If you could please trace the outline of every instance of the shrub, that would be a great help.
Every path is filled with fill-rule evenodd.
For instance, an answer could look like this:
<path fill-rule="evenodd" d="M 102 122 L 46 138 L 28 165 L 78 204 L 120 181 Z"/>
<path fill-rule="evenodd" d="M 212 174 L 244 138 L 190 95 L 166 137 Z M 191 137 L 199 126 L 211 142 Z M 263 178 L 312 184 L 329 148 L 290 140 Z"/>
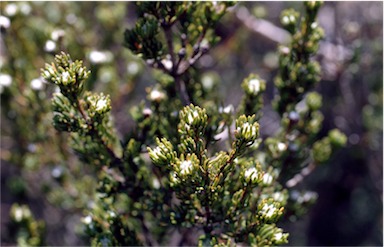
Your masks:
<path fill-rule="evenodd" d="M 278 46 L 278 75 L 274 78 L 276 93 L 273 106 L 280 119 L 280 126 L 276 134 L 261 139 L 259 121 L 262 117 L 263 95 L 267 87 L 266 81 L 253 72 L 241 82 L 243 97 L 239 106 L 223 105 L 218 93 L 219 83 L 214 77 L 203 78 L 197 62 L 221 41 L 214 29 L 224 15 L 234 4 L 230 2 L 137 2 L 138 19 L 135 26 L 124 31 L 124 45 L 136 56 L 142 59 L 148 67 L 152 68 L 156 83 L 147 88 L 147 100 L 133 107 L 131 111 L 136 127 L 122 138 L 114 126 L 112 107 L 114 97 L 92 91 L 92 71 L 88 70 L 82 61 L 72 59 L 70 54 L 62 52 L 55 56 L 54 62 L 46 64 L 41 74 L 45 81 L 59 88 L 52 95 L 53 125 L 58 132 L 69 132 L 60 138 L 68 138 L 71 147 L 91 177 L 87 183 L 92 189 L 85 198 L 92 198 L 92 203 L 86 205 L 86 200 L 79 203 L 79 207 L 86 210 L 83 220 L 92 245 L 128 246 L 133 245 L 171 245 L 178 236 L 182 239 L 176 245 L 183 243 L 205 245 L 231 245 L 242 244 L 256 246 L 280 245 L 288 243 L 288 234 L 276 225 L 280 220 L 292 215 L 301 216 L 316 199 L 316 194 L 305 190 L 298 191 L 295 186 L 317 166 L 327 162 L 333 153 L 346 143 L 346 137 L 337 129 L 331 130 L 327 136 L 318 138 L 324 117 L 320 111 L 322 104 L 322 96 L 312 90 L 321 78 L 321 66 L 313 59 L 324 33 L 315 20 L 322 2 L 304 2 L 304 14 L 291 9 L 282 12 L 281 22 L 291 36 L 290 44 Z M 42 129 L 32 138 L 45 138 L 49 135 Z M 37 101 L 41 100 L 38 93 L 29 92 Z M 57 179 L 62 180 L 61 168 L 57 168 Z M 26 241 L 30 244 L 41 244 L 37 241 Z M 196 237 L 192 240 L 183 240 L 188 236 Z"/>

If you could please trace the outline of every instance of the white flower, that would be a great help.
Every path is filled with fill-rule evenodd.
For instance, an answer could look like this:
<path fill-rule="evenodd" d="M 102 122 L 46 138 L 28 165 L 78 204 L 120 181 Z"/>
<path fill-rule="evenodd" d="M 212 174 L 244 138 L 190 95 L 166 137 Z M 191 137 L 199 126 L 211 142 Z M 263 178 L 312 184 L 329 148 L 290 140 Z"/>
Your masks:
<path fill-rule="evenodd" d="M 280 48 L 281 53 L 285 54 L 286 55 L 290 53 L 290 49 L 287 47 L 284 47 Z"/>
<path fill-rule="evenodd" d="M 191 173 L 193 166 L 192 162 L 188 160 L 189 161 L 182 161 L 180 165 L 180 171 L 181 175 L 185 175 Z"/>
<path fill-rule="evenodd" d="M 280 241 L 282 238 L 283 237 L 283 233 L 279 232 L 277 233 L 275 233 L 274 236 L 274 240 L 276 241 Z"/>
<path fill-rule="evenodd" d="M 128 73 L 132 75 L 136 75 L 139 72 L 140 68 L 139 64 L 136 62 L 130 62 L 129 64 L 128 62 L 127 69 Z"/>
<path fill-rule="evenodd" d="M 112 218 L 116 217 L 116 213 L 112 211 L 108 211 L 109 216 Z"/>
<path fill-rule="evenodd" d="M 164 59 L 163 58 L 162 63 L 166 69 L 171 70 L 173 65 L 171 60 L 167 59 Z"/>
<path fill-rule="evenodd" d="M 87 216 L 82 219 L 83 223 L 87 224 L 87 225 L 91 223 L 92 223 L 92 217 L 88 215 L 89 216 Z"/>
<path fill-rule="evenodd" d="M 286 25 L 292 23 L 293 23 L 297 20 L 296 19 L 294 15 L 288 15 L 290 16 L 285 16 L 283 17 L 282 22 Z"/>
<path fill-rule="evenodd" d="M 254 94 L 258 94 L 260 90 L 260 81 L 257 79 L 253 79 L 249 81 L 248 84 L 249 91 L 253 93 Z"/>
<path fill-rule="evenodd" d="M 280 192 L 275 192 L 272 196 L 275 201 L 282 202 L 284 199 L 284 194 Z"/>
<path fill-rule="evenodd" d="M 256 180 L 258 176 L 258 172 L 256 168 L 254 167 L 250 167 L 252 168 L 247 169 L 244 174 L 245 179 L 248 181 L 255 182 L 255 180 Z"/>
<path fill-rule="evenodd" d="M 55 178 L 59 178 L 63 173 L 63 171 L 61 167 L 56 167 L 52 170 L 51 175 Z"/>
<path fill-rule="evenodd" d="M 153 112 L 152 111 L 150 108 L 145 108 L 145 110 L 144 108 L 142 112 L 144 116 L 151 116 Z"/>
<path fill-rule="evenodd" d="M 224 108 L 220 107 L 219 108 L 219 112 L 222 113 L 231 114 L 234 110 L 234 108 L 232 104 L 229 105 Z"/>
<path fill-rule="evenodd" d="M 89 58 L 92 63 L 97 64 L 110 62 L 112 59 L 112 54 L 110 52 L 92 51 L 91 51 L 89 55 Z"/>
<path fill-rule="evenodd" d="M 164 99 L 165 98 L 165 94 L 162 92 L 158 90 L 155 89 L 151 91 L 149 96 L 150 100 L 159 102 L 160 101 Z"/>
<path fill-rule="evenodd" d="M 267 218 L 271 218 L 277 211 L 278 210 L 273 204 L 269 204 L 265 203 L 260 212 L 263 216 Z"/>
<path fill-rule="evenodd" d="M 156 148 L 152 150 L 152 153 L 155 158 L 158 158 L 160 154 L 161 156 L 162 152 L 162 151 L 160 147 L 158 145 Z"/>
<path fill-rule="evenodd" d="M 20 7 L 20 12 L 25 15 L 29 15 L 31 11 L 31 6 L 27 3 L 21 3 L 19 7 Z"/>
<path fill-rule="evenodd" d="M 9 18 L 8 18 L 4 16 L 0 15 L 0 27 L 2 27 L 6 29 L 8 29 L 10 26 L 11 22 L 10 22 Z"/>
<path fill-rule="evenodd" d="M 46 72 L 47 70 L 50 76 L 51 77 L 55 75 L 55 70 L 51 67 L 53 66 L 49 66 L 46 70 Z"/>
<path fill-rule="evenodd" d="M 277 144 L 277 149 L 281 152 L 285 151 L 287 147 L 288 146 L 284 143 L 280 142 Z"/>
<path fill-rule="evenodd" d="M 30 82 L 31 86 L 32 89 L 37 90 L 41 90 L 43 87 L 43 80 L 40 78 L 36 78 L 34 79 Z"/>
<path fill-rule="evenodd" d="M 209 75 L 205 75 L 204 77 L 203 75 L 202 81 L 201 81 L 204 88 L 208 90 L 212 89 L 214 85 L 214 81 L 213 77 Z"/>
<path fill-rule="evenodd" d="M 18 11 L 18 8 L 16 4 L 9 4 L 5 7 L 5 11 L 6 15 L 10 16 L 14 16 Z"/>
<path fill-rule="evenodd" d="M 57 41 L 62 37 L 65 35 L 65 31 L 61 29 L 56 29 L 58 30 L 54 30 L 51 34 L 51 38 L 53 41 Z"/>
<path fill-rule="evenodd" d="M 68 71 L 64 71 L 61 76 L 61 80 L 64 85 L 67 85 L 68 83 L 68 82 L 70 75 Z"/>
<path fill-rule="evenodd" d="M 55 50 L 56 48 L 56 43 L 54 41 L 50 40 L 46 41 L 44 49 L 46 52 L 51 52 Z"/>
<path fill-rule="evenodd" d="M 197 111 L 195 110 L 189 113 L 187 118 L 188 120 L 188 124 L 191 125 L 193 124 L 194 120 L 195 119 L 199 117 L 199 115 Z"/>
<path fill-rule="evenodd" d="M 104 110 L 106 107 L 107 109 L 107 103 L 108 103 L 106 99 L 102 98 L 103 99 L 99 99 L 96 104 L 96 111 L 100 112 Z"/>
<path fill-rule="evenodd" d="M 155 177 L 152 181 L 152 184 L 155 189 L 159 189 L 160 187 L 160 183 L 158 179 L 156 178 Z"/>
<path fill-rule="evenodd" d="M 237 127 L 237 132 L 240 133 L 243 138 L 248 138 L 255 137 L 257 134 L 257 128 L 253 123 L 252 125 L 248 122 L 246 122 L 242 124 L 242 126 Z"/>
<path fill-rule="evenodd" d="M 284 24 L 288 24 L 289 22 L 289 17 L 288 16 L 284 16 L 282 19 L 282 21 Z"/>
<path fill-rule="evenodd" d="M 0 94 L 3 93 L 4 89 L 4 87 L 7 87 L 11 85 L 12 81 L 12 77 L 10 75 L 6 74 L 0 74 Z"/>
<path fill-rule="evenodd" d="M 270 185 L 272 183 L 273 179 L 273 178 L 269 173 L 265 173 L 263 176 L 263 184 L 266 185 Z"/>
<path fill-rule="evenodd" d="M 317 22 L 314 22 L 311 24 L 311 28 L 314 29 L 318 27 L 318 23 Z"/>
<path fill-rule="evenodd" d="M 2 86 L 6 87 L 10 86 L 12 82 L 12 78 L 11 76 L 7 74 L 2 74 L 1 72 L 0 77 L 0 86 Z"/>
<path fill-rule="evenodd" d="M 20 222 L 22 220 L 23 216 L 23 210 L 20 208 L 16 208 L 15 213 L 14 211 L 14 215 L 15 221 Z"/>

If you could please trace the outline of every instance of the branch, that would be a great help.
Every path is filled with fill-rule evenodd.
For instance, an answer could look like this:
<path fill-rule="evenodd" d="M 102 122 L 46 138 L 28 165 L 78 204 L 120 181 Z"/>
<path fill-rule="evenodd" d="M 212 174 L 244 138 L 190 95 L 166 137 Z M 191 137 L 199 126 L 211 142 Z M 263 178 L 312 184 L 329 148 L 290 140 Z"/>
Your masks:
<path fill-rule="evenodd" d="M 268 21 L 261 19 L 259 19 L 250 14 L 246 7 L 241 6 L 235 9 L 235 14 L 238 19 L 248 28 L 252 31 L 261 35 L 277 43 L 285 43 L 289 42 L 290 38 L 290 34 L 285 30 L 279 27 Z"/>
<path fill-rule="evenodd" d="M 299 183 L 314 170 L 316 166 L 315 163 L 311 162 L 308 166 L 303 169 L 300 173 L 295 175 L 295 176 L 286 182 L 286 187 L 291 188 L 298 184 Z"/>
<path fill-rule="evenodd" d="M 90 131 L 90 135 L 93 137 L 96 137 L 100 144 L 104 146 L 105 149 L 112 159 L 112 164 L 116 164 L 118 167 L 121 163 L 121 161 L 115 153 L 102 138 L 99 133 L 95 128 L 93 123 L 89 117 L 85 112 L 81 104 L 79 99 L 77 99 L 75 103 L 76 106 L 78 110 L 86 122 L 88 127 Z"/>
<path fill-rule="evenodd" d="M 259 19 L 250 14 L 246 7 L 242 6 L 235 9 L 235 14 L 238 20 L 242 22 L 249 30 L 261 35 L 276 43 L 287 43 L 290 38 L 290 34 L 285 30 L 279 27 L 268 21 L 261 19 Z M 343 62 L 351 57 L 353 53 L 351 49 L 346 47 L 341 44 L 335 44 L 327 40 L 321 40 L 320 43 L 320 47 L 316 57 L 322 56 L 326 60 L 330 60 L 331 62 L 335 61 L 339 62 Z M 337 66 L 333 64 L 329 67 L 334 67 Z"/>
<path fill-rule="evenodd" d="M 180 76 L 183 75 L 178 73 L 180 64 L 181 64 L 179 60 L 176 65 L 176 58 L 175 56 L 173 42 L 171 28 L 170 26 L 163 26 L 163 28 L 165 35 L 169 53 L 171 60 L 172 65 L 170 73 L 174 78 L 175 80 L 176 91 L 179 92 L 181 100 L 183 104 L 184 105 L 188 105 L 192 102 L 190 102 L 190 98 L 186 89 L 185 83 L 181 80 Z"/>

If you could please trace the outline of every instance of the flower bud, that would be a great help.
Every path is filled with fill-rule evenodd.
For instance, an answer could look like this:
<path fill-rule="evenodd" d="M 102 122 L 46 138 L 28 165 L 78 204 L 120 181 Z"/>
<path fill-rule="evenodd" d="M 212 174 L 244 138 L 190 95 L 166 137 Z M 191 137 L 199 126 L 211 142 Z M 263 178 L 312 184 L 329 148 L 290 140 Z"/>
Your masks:
<path fill-rule="evenodd" d="M 192 162 L 189 160 L 185 160 L 180 163 L 180 174 L 183 175 L 190 174 L 192 172 L 193 166 Z"/>
<path fill-rule="evenodd" d="M 242 87 L 246 94 L 254 96 L 256 96 L 262 92 L 265 91 L 266 85 L 265 81 L 261 79 L 258 75 L 252 74 L 244 80 L 242 84 Z"/>
<path fill-rule="evenodd" d="M 274 201 L 273 199 L 269 198 L 270 199 L 265 199 L 259 204 L 258 209 L 258 213 L 260 218 L 269 223 L 274 222 L 276 222 L 278 219 L 283 213 L 284 208 L 280 206 L 280 203 Z"/>
<path fill-rule="evenodd" d="M 176 153 L 173 151 L 173 147 L 171 143 L 165 138 L 160 139 L 158 138 L 157 137 L 156 142 L 158 146 L 154 149 L 152 149 L 148 147 L 149 155 L 153 163 L 158 166 L 166 166 L 170 164 L 175 162 Z"/>
<path fill-rule="evenodd" d="M 207 125 L 207 121 L 208 117 L 206 113 L 206 110 L 197 106 L 195 106 L 191 104 L 183 108 L 180 112 L 180 122 L 178 126 L 179 130 L 180 133 L 184 135 L 184 134 L 191 133 L 191 130 L 192 131 L 196 133 L 202 133 Z"/>
<path fill-rule="evenodd" d="M 175 170 L 177 173 L 179 177 L 184 178 L 187 176 L 191 175 L 193 172 L 194 171 L 198 169 L 200 163 L 196 155 L 194 154 L 187 154 L 187 155 L 184 159 L 184 155 L 182 154 L 180 158 L 176 161 Z"/>
<path fill-rule="evenodd" d="M 279 228 L 278 227 L 273 235 L 272 240 L 276 245 L 280 245 L 284 244 L 288 242 L 288 238 L 289 234 L 287 233 L 283 233 L 282 229 Z"/>
<path fill-rule="evenodd" d="M 292 34 L 294 34 L 296 31 L 296 25 L 298 21 L 299 15 L 300 14 L 296 11 L 292 9 L 288 9 L 283 11 L 280 17 L 280 20 L 282 24 L 285 28 L 288 31 Z"/>
<path fill-rule="evenodd" d="M 70 79 L 70 75 L 69 72 L 66 71 L 62 73 L 61 76 L 61 81 L 63 85 L 67 85 L 70 81 L 71 77 Z"/>
<path fill-rule="evenodd" d="M 244 178 L 247 183 L 255 184 L 260 182 L 262 178 L 262 174 L 260 170 L 255 167 L 251 167 L 246 170 L 245 170 L 244 174 Z"/>
<path fill-rule="evenodd" d="M 149 100 L 151 100 L 153 102 L 159 103 L 165 99 L 166 97 L 165 93 L 157 89 L 153 89 L 149 94 Z"/>
<path fill-rule="evenodd" d="M 87 92 L 86 95 L 86 101 L 89 105 L 89 114 L 91 117 L 94 116 L 105 116 L 103 115 L 111 110 L 111 104 L 110 100 L 109 95 L 105 96 L 103 93 L 97 94 L 95 94 Z"/>
<path fill-rule="evenodd" d="M 96 108 L 95 110 L 100 113 L 105 112 L 106 108 L 107 110 L 109 105 L 108 103 L 109 103 L 107 99 L 106 98 L 102 98 L 98 100 L 96 104 Z"/>
<path fill-rule="evenodd" d="M 266 172 L 263 176 L 262 180 L 263 184 L 267 186 L 271 184 L 273 182 L 273 178 L 271 174 L 267 173 Z"/>
<path fill-rule="evenodd" d="M 245 143 L 253 142 L 256 140 L 259 134 L 259 125 L 258 123 L 254 121 L 255 117 L 254 115 L 246 117 L 245 115 L 241 115 L 236 121 L 236 126 L 235 137 L 239 140 L 244 140 Z"/>

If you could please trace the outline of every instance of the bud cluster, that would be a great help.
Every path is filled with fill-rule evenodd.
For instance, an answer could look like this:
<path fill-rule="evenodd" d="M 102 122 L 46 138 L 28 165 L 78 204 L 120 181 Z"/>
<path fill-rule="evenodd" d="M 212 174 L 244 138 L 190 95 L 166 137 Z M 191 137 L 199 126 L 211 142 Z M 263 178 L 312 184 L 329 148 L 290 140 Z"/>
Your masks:
<path fill-rule="evenodd" d="M 323 31 L 316 21 L 317 12 L 321 2 L 311 4 L 306 3 L 306 13 L 304 17 L 300 18 L 299 13 L 292 9 L 284 10 L 281 15 L 281 21 L 285 29 L 292 34 L 292 40 L 289 47 L 279 47 L 279 65 L 280 69 L 279 74 L 275 79 L 275 84 L 279 92 L 274 102 L 274 106 L 281 116 L 289 110 L 293 110 L 296 104 L 302 99 L 304 94 L 313 87 L 316 83 L 320 81 L 320 67 L 318 63 L 310 59 L 319 47 L 319 42 L 323 36 Z"/>
<path fill-rule="evenodd" d="M 109 95 L 104 95 L 103 93 L 97 94 L 90 93 L 86 93 L 85 98 L 86 103 L 87 101 L 89 116 L 92 117 L 102 117 L 108 112 L 111 110 L 111 103 Z"/>
<path fill-rule="evenodd" d="M 280 217 L 283 213 L 284 208 L 279 205 L 281 204 L 275 201 L 271 198 L 268 199 L 264 199 L 258 206 L 258 212 L 260 219 L 261 219 L 265 222 L 270 223 L 276 222 Z"/>
<path fill-rule="evenodd" d="M 274 224 L 266 224 L 261 227 L 260 227 L 256 237 L 253 233 L 249 234 L 250 242 L 252 246 L 273 246 L 280 245 L 288 243 L 288 238 L 289 234 L 287 233 L 283 233 L 282 229 L 275 226 L 277 225 Z"/>
<path fill-rule="evenodd" d="M 260 165 L 257 161 L 256 164 L 252 164 L 251 166 L 246 168 L 243 172 L 244 172 L 243 176 L 246 183 L 255 185 L 261 183 L 263 179 L 264 174 L 261 169 Z M 253 161 L 252 163 L 254 163 Z"/>
<path fill-rule="evenodd" d="M 299 13 L 293 9 L 289 9 L 285 10 L 281 13 L 280 20 L 283 26 L 292 34 L 294 34 L 297 30 L 297 23 L 299 19 Z"/>
<path fill-rule="evenodd" d="M 19 205 L 18 203 L 14 203 L 10 210 L 10 216 L 12 223 L 11 227 L 15 232 L 19 232 L 17 239 L 18 246 L 41 246 L 45 244 L 43 238 L 45 230 L 45 225 L 44 221 L 39 220 L 37 221 L 30 210 L 29 206 L 25 205 Z"/>
<path fill-rule="evenodd" d="M 251 74 L 245 79 L 244 80 L 242 84 L 242 87 L 245 93 L 252 96 L 256 96 L 260 94 L 265 91 L 266 86 L 266 82 L 257 75 L 255 74 Z"/>
<path fill-rule="evenodd" d="M 151 159 L 154 164 L 161 167 L 168 166 L 175 162 L 177 154 L 176 153 L 173 149 L 173 147 L 171 143 L 165 138 L 156 138 L 157 147 L 153 149 L 149 147 L 148 146 L 149 155 Z"/>
<path fill-rule="evenodd" d="M 265 80 L 261 79 L 257 74 L 251 74 L 246 78 L 244 79 L 241 85 L 243 90 L 245 93 L 244 97 L 243 97 L 241 106 L 240 111 L 243 114 L 249 115 L 257 113 L 257 119 L 261 118 L 261 110 L 263 106 L 263 92 L 264 92 L 266 88 L 266 84 Z"/>
<path fill-rule="evenodd" d="M 175 169 L 176 174 L 181 178 L 183 178 L 192 174 L 195 170 L 199 169 L 199 163 L 200 163 L 196 155 L 194 154 L 187 154 L 186 157 L 183 153 L 180 158 L 176 160 Z"/>
<path fill-rule="evenodd" d="M 179 132 L 180 134 L 185 135 L 193 135 L 193 133 L 200 135 L 203 133 L 207 125 L 207 121 L 208 117 L 206 113 L 206 110 L 199 107 L 191 104 L 191 105 L 184 107 L 180 112 L 180 122 L 178 126 Z"/>
<path fill-rule="evenodd" d="M 236 139 L 247 144 L 248 145 L 252 144 L 258 137 L 259 135 L 259 125 L 255 120 L 255 116 L 249 116 L 241 115 L 236 121 L 236 126 L 235 135 Z"/>
<path fill-rule="evenodd" d="M 62 94 L 66 97 L 70 99 L 75 99 L 82 93 L 84 82 L 88 77 L 90 73 L 82 64 L 82 61 L 78 61 L 73 62 L 68 54 L 63 53 L 62 51 L 61 55 L 56 55 L 55 60 L 56 64 L 46 64 L 44 69 L 42 69 L 42 77 L 49 82 L 55 84 L 59 86 Z"/>

